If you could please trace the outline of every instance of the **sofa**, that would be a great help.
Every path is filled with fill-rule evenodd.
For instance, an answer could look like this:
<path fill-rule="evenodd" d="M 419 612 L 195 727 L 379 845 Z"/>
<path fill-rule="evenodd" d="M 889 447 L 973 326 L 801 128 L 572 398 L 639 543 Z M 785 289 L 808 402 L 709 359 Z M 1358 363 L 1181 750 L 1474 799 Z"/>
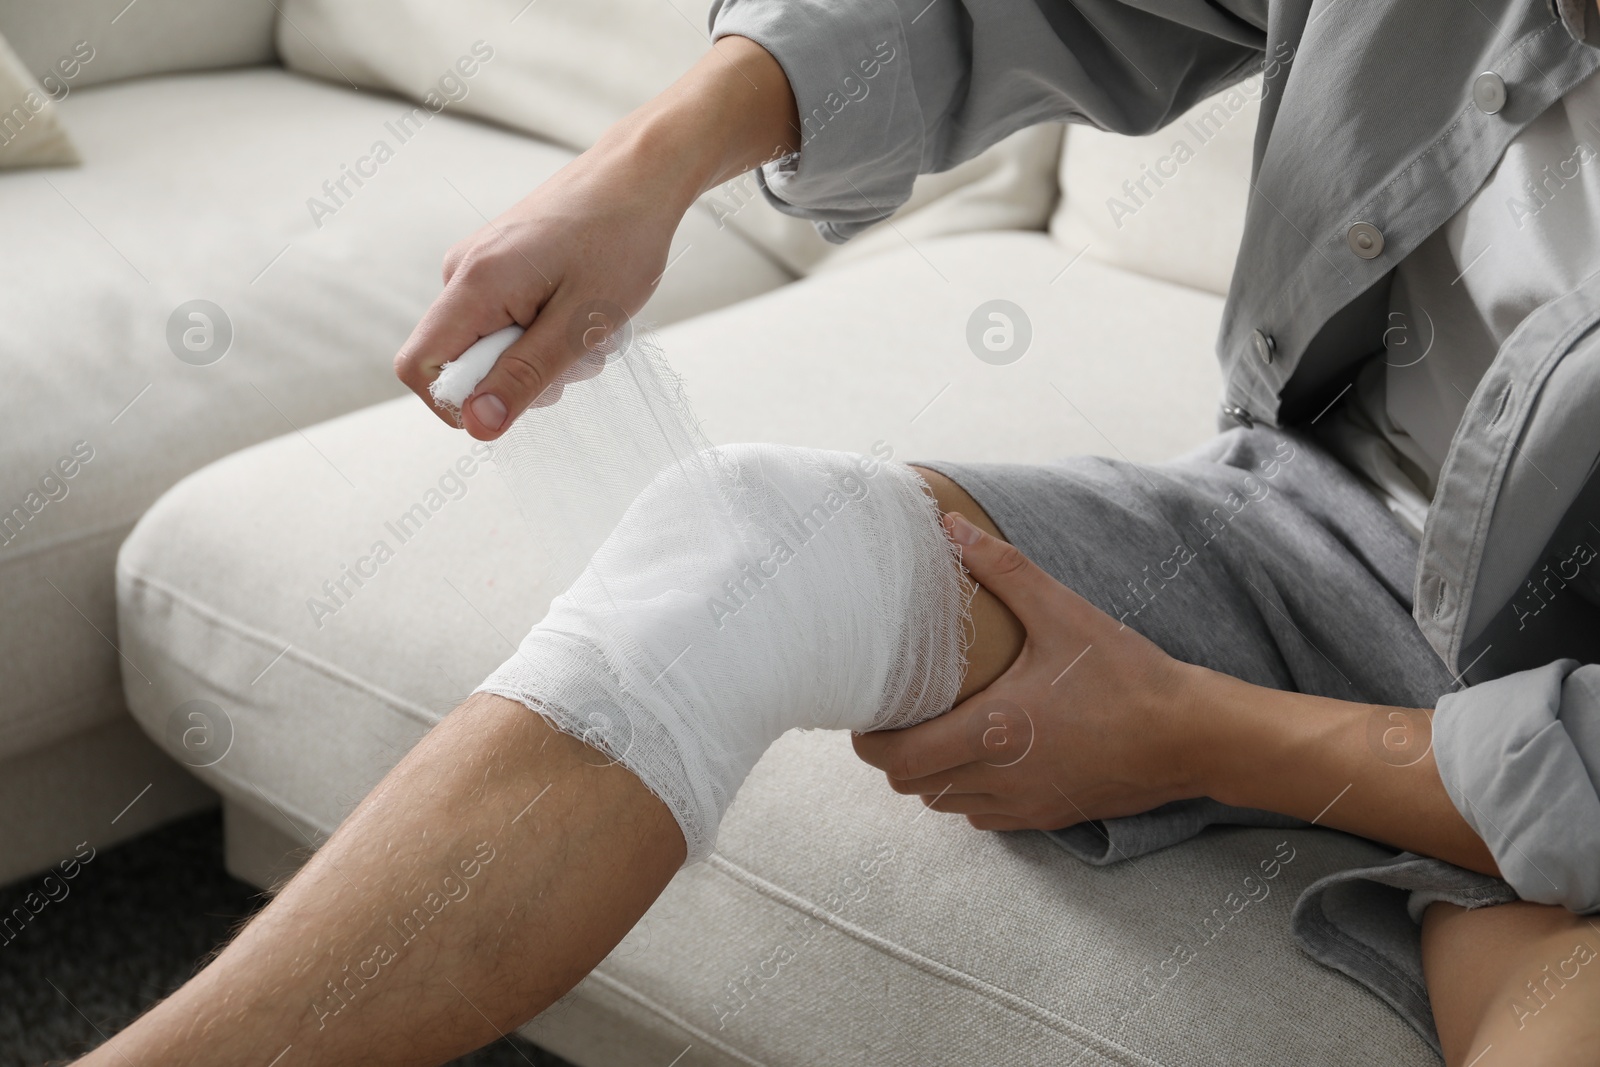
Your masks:
<path fill-rule="evenodd" d="M 436 291 L 443 251 L 521 196 L 704 50 L 704 4 L 629 0 L 470 0 L 455 6 L 363 0 L 68 0 L 47 6 L 0 0 L 0 34 L 40 79 L 82 40 L 95 53 L 53 103 L 82 165 L 0 172 L 0 340 L 14 384 L 1 420 L 0 507 L 20 516 L 1 543 L 0 882 L 220 802 L 230 872 L 265 888 L 289 874 L 403 753 L 504 658 L 558 590 L 524 565 L 527 528 L 485 449 L 439 422 L 393 380 L 390 359 Z M 1320 874 L 1379 855 L 1372 844 L 1329 832 L 1221 830 L 1134 862 L 1091 869 L 1036 833 L 988 834 L 892 793 L 838 733 L 790 733 L 764 757 L 730 809 L 713 859 L 686 870 L 592 976 L 523 1031 L 574 1064 L 1135 1064 L 1436 1062 L 1426 1044 L 1372 995 L 1298 953 L 1288 936 L 1288 906 Z M 714 442 L 760 440 L 864 451 L 881 441 L 898 457 L 1043 462 L 1076 452 L 1159 461 L 1214 433 L 1219 382 L 1211 350 L 1240 232 L 1256 102 L 1248 89 L 1210 101 L 1150 138 L 1115 138 L 1087 128 L 1026 130 L 947 174 L 927 176 L 897 218 L 838 248 L 763 202 L 747 177 L 707 195 L 680 227 L 661 287 L 643 312 Z M 994 300 L 1005 300 L 1027 343 L 997 359 L 969 340 Z M 1243 877 L 1289 853 L 1270 894 L 1237 908 Z M 380 539 L 388 559 L 349 577 Z"/>

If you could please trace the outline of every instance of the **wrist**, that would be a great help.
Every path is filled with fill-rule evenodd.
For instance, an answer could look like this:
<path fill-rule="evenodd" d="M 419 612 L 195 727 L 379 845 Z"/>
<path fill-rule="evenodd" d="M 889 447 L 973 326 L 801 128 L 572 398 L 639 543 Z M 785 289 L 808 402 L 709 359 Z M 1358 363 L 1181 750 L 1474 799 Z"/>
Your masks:
<path fill-rule="evenodd" d="M 702 193 L 710 150 L 685 128 L 680 116 L 637 112 L 608 130 L 580 159 L 581 165 L 602 171 L 628 199 L 656 205 L 673 212 L 675 218 L 682 216 Z"/>
<path fill-rule="evenodd" d="M 778 62 L 762 47 L 743 37 L 723 37 L 707 55 L 669 88 L 607 130 L 585 156 L 620 173 L 665 202 L 684 211 L 706 191 L 769 160 L 797 150 L 795 103 L 787 78 Z"/>
<path fill-rule="evenodd" d="M 1231 705 L 1218 691 L 1230 678 L 1198 665 L 1179 662 L 1175 664 L 1176 683 L 1170 700 L 1174 713 L 1171 734 L 1174 744 L 1174 783 L 1182 797 L 1217 796 L 1217 789 L 1232 775 L 1221 754 L 1232 742 L 1233 727 L 1229 721 Z"/>
<path fill-rule="evenodd" d="M 1307 752 L 1316 748 L 1318 732 L 1336 726 L 1328 717 L 1285 706 L 1300 695 L 1253 685 L 1223 673 L 1193 666 L 1187 706 L 1192 795 L 1206 796 L 1228 805 L 1279 810 L 1275 787 L 1287 775 L 1308 771 Z"/>

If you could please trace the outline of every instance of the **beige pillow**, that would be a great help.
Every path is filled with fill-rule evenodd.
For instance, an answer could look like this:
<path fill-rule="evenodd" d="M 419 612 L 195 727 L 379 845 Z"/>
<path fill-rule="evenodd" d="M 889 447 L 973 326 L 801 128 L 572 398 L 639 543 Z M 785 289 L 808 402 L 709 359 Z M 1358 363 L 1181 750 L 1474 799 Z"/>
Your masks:
<path fill-rule="evenodd" d="M 0 169 L 77 164 L 80 159 L 58 118 L 50 97 L 23 65 L 4 37 L 0 37 Z"/>
<path fill-rule="evenodd" d="M 1061 200 L 1050 223 L 1051 234 L 1069 249 L 1121 268 L 1226 295 L 1242 235 L 1263 79 L 1256 76 L 1201 102 L 1155 134 L 1131 138 L 1084 126 L 1072 126 L 1066 135 L 1060 170 Z"/>
<path fill-rule="evenodd" d="M 577 150 L 587 147 L 610 125 L 663 89 L 706 52 L 709 0 L 360 0 L 282 0 L 277 46 L 285 66 L 339 84 L 396 91 L 436 112 L 479 116 Z M 879 226 L 841 247 L 826 243 L 808 222 L 777 212 L 761 198 L 751 174 L 708 194 L 704 202 L 723 225 L 741 234 L 797 275 L 925 237 L 995 228 L 1042 230 L 1055 200 L 1060 131 L 1042 126 L 1014 136 L 946 174 L 923 176 L 890 227 Z"/>

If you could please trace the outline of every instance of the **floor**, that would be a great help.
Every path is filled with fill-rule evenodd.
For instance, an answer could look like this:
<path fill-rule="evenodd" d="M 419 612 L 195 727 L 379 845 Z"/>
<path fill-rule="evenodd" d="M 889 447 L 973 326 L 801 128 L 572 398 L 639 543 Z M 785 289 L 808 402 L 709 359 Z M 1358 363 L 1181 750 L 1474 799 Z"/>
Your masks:
<path fill-rule="evenodd" d="M 255 888 L 228 876 L 222 866 L 221 816 L 215 812 L 187 819 L 97 855 L 68 886 L 67 894 L 47 904 L 12 942 L 0 944 L 0 1067 L 35 1067 L 65 1063 L 95 1046 L 189 977 L 201 961 L 262 903 Z M 453 1062 L 464 1067 L 571 1067 L 561 1060 L 520 1039 L 508 1038 Z M 37 878 L 0 888 L 0 915 L 9 914 L 38 883 Z"/>

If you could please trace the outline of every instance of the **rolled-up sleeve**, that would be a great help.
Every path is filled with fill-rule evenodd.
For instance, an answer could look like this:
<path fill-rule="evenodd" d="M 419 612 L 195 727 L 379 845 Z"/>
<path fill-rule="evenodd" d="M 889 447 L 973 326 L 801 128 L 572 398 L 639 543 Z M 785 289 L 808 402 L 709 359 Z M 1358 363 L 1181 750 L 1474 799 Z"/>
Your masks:
<path fill-rule="evenodd" d="M 713 38 L 743 35 L 777 58 L 795 95 L 801 128 L 799 152 L 768 163 L 757 172 L 764 194 L 782 212 L 811 219 L 825 238 L 838 243 L 890 215 L 909 198 L 916 175 L 949 169 L 1024 126 L 1050 121 L 1084 122 L 1115 132 L 1142 134 L 1158 129 L 1197 101 L 1257 70 L 1267 44 L 1265 0 L 714 0 L 709 17 Z"/>
<path fill-rule="evenodd" d="M 1490 849 L 1505 880 L 1526 900 L 1562 905 L 1582 914 L 1600 911 L 1600 666 L 1564 660 L 1476 685 L 1440 698 L 1434 720 L 1434 747 L 1439 772 L 1453 803 Z"/>

